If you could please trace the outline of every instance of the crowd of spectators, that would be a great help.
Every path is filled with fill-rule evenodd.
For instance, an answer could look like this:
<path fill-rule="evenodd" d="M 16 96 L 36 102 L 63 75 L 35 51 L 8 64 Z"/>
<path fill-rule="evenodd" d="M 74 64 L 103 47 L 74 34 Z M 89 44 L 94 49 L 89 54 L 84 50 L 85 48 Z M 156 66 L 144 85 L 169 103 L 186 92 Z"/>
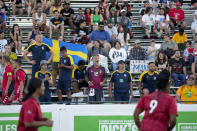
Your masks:
<path fill-rule="evenodd" d="M 156 83 L 158 73 L 165 69 L 169 70 L 171 74 L 171 79 L 174 83 L 173 86 L 177 87 L 185 85 L 186 80 L 190 80 L 190 76 L 186 77 L 189 72 L 194 74 L 192 78 L 197 76 L 197 65 L 196 61 L 197 53 L 197 10 L 194 14 L 194 22 L 186 24 L 186 19 L 184 11 L 182 8 L 182 1 L 175 2 L 171 1 L 167 1 L 150 0 L 144 2 L 144 6 L 139 12 L 139 22 L 136 24 L 141 27 L 144 31 L 142 39 L 148 39 L 150 45 L 144 48 L 142 40 L 135 39 L 130 47 L 133 36 L 133 18 L 132 7 L 127 1 L 120 4 L 120 0 L 107 1 L 109 0 L 101 0 L 97 6 L 93 8 L 78 8 L 76 13 L 71 7 L 72 2 L 68 0 L 12 0 L 11 4 L 12 8 L 12 14 L 15 20 L 19 16 L 21 17 L 27 15 L 27 18 L 32 17 L 32 31 L 29 32 L 26 40 L 28 47 L 24 50 L 22 46 L 23 36 L 23 32 L 18 24 L 14 24 L 11 30 L 6 30 L 6 24 L 8 13 L 8 8 L 3 0 L 0 0 L 1 15 L 0 20 L 0 50 L 3 61 L 0 66 L 3 68 L 3 62 L 11 66 L 15 62 L 20 64 L 20 61 L 16 61 L 18 55 L 22 54 L 28 63 L 32 64 L 32 77 L 40 78 L 45 80 L 46 94 L 50 94 L 49 87 L 51 85 L 57 87 L 58 100 L 62 104 L 62 93 L 67 93 L 67 104 L 71 104 L 71 85 L 73 88 L 73 93 L 77 93 L 85 87 L 89 86 L 89 100 L 98 101 L 102 101 L 103 95 L 103 87 L 106 82 L 107 76 L 105 69 L 99 63 L 99 54 L 107 57 L 111 62 L 112 75 L 109 88 L 110 98 L 112 95 L 112 87 L 117 84 L 119 86 L 114 86 L 116 96 L 114 96 L 116 101 L 126 101 L 133 96 L 132 91 L 132 78 L 130 73 L 125 70 L 127 60 L 144 60 L 151 61 L 148 65 L 148 70 L 142 73 L 140 77 L 138 86 L 141 94 L 146 95 L 155 91 L 154 83 Z M 65 26 L 68 26 L 73 32 L 74 36 L 70 43 L 86 45 L 88 52 L 87 63 L 93 63 L 88 69 L 86 66 L 88 64 L 84 61 L 79 61 L 78 65 L 74 67 L 72 58 L 68 55 L 65 47 L 60 49 L 61 57 L 59 61 L 53 61 L 52 66 L 52 74 L 48 71 L 47 66 L 56 54 L 47 45 L 42 43 L 42 38 L 45 37 L 62 41 L 65 41 Z M 192 41 L 188 41 L 188 36 L 185 30 L 187 25 L 191 25 Z M 158 49 L 156 39 L 162 39 L 163 42 Z M 41 101 L 52 100 L 47 95 L 42 97 Z M 44 62 L 46 52 L 50 52 L 50 58 Z M 129 96 L 122 98 L 125 92 L 130 92 Z M 4 77 L 3 71 L 0 69 L 0 75 Z M 126 86 L 121 92 L 118 88 Z M 27 56 L 31 51 L 32 59 Z M 56 85 L 56 80 L 59 73 L 59 80 Z M 7 32 L 9 39 L 4 38 Z M 8 76 L 16 77 L 13 74 Z M 4 94 L 5 99 L 7 94 Z M 3 56 L 9 56 L 9 58 Z M 177 92 L 180 94 L 180 90 Z"/>

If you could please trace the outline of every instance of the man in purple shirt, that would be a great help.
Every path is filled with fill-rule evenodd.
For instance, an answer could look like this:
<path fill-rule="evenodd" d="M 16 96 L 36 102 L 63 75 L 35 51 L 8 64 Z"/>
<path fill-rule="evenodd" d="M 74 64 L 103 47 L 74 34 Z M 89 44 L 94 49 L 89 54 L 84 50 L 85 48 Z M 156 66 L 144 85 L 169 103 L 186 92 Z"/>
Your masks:
<path fill-rule="evenodd" d="M 93 66 L 89 67 L 87 71 L 86 78 L 85 78 L 88 84 L 89 92 L 89 101 L 91 102 L 96 101 L 100 103 L 103 99 L 103 86 L 107 79 L 107 75 L 105 71 L 105 68 L 99 65 L 99 55 L 94 55 L 93 58 Z"/>
<path fill-rule="evenodd" d="M 111 47 L 110 43 L 111 41 L 111 39 L 109 33 L 105 30 L 104 29 L 104 24 L 103 22 L 99 22 L 99 25 L 98 30 L 94 30 L 90 35 L 90 40 L 88 45 L 87 46 L 88 49 L 92 47 L 93 45 L 93 43 L 92 42 L 96 40 L 99 40 L 102 46 L 109 52 L 109 51 Z"/>

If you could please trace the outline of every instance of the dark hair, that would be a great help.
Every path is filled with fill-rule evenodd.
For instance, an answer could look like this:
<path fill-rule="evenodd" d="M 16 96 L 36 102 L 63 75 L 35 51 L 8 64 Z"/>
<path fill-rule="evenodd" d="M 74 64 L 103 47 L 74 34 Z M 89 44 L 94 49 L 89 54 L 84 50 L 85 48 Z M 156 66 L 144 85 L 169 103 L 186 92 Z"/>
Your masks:
<path fill-rule="evenodd" d="M 98 25 L 105 25 L 104 22 L 99 22 Z"/>
<path fill-rule="evenodd" d="M 147 7 L 145 11 L 146 14 L 150 12 L 149 11 L 153 8 L 151 7 Z"/>
<path fill-rule="evenodd" d="M 17 25 L 19 29 L 19 36 L 21 32 L 18 24 L 13 24 L 12 34 L 14 35 L 15 31 L 14 29 Z M 17 39 L 18 42 L 18 34 L 16 39 Z"/>
<path fill-rule="evenodd" d="M 10 62 L 10 57 L 6 55 L 2 55 L 4 56 L 2 57 L 6 62 Z"/>
<path fill-rule="evenodd" d="M 20 67 L 22 63 L 20 59 L 15 59 L 14 62 L 16 62 Z"/>
<path fill-rule="evenodd" d="M 54 10 L 53 13 L 54 15 L 57 11 L 59 14 L 59 11 L 58 10 Z"/>
<path fill-rule="evenodd" d="M 191 41 L 187 41 L 187 42 L 191 47 L 192 43 Z"/>
<path fill-rule="evenodd" d="M 78 8 L 78 12 L 80 10 L 82 10 L 82 8 Z"/>
<path fill-rule="evenodd" d="M 85 22 L 86 21 L 82 19 L 78 22 L 81 24 Z"/>
<path fill-rule="evenodd" d="M 35 93 L 36 89 L 40 88 L 42 84 L 42 80 L 34 77 L 30 79 L 28 85 L 27 90 L 28 88 L 28 92 L 23 99 L 23 102 L 27 100 L 28 98 L 32 96 L 33 93 Z"/>
<path fill-rule="evenodd" d="M 84 14 L 87 14 L 87 9 L 91 10 L 90 11 L 90 15 L 92 12 L 91 8 L 85 8 Z"/>
<path fill-rule="evenodd" d="M 164 16 L 166 20 L 166 12 L 165 8 L 162 8 L 160 9 L 164 11 Z"/>
<path fill-rule="evenodd" d="M 155 60 L 159 63 L 157 64 L 164 64 L 167 60 L 167 58 L 164 52 L 160 51 L 162 52 L 159 52 L 157 56 L 157 60 Z M 161 62 L 161 58 L 160 60 L 159 56 L 161 54 L 165 55 L 164 56 L 163 62 Z"/>
<path fill-rule="evenodd" d="M 126 43 L 128 31 L 128 26 L 124 25 L 122 26 L 124 35 L 124 40 Z"/>
<path fill-rule="evenodd" d="M 155 62 L 150 62 L 149 61 L 148 66 L 151 64 L 155 64 Z"/>
<path fill-rule="evenodd" d="M 101 44 L 100 41 L 101 40 L 93 40 L 99 43 L 100 44 Z"/>
<path fill-rule="evenodd" d="M 167 86 L 168 87 L 170 85 L 169 80 L 170 76 L 170 72 L 167 70 L 165 69 L 161 71 L 157 78 L 157 84 L 156 85 L 159 90 L 165 90 Z"/>
<path fill-rule="evenodd" d="M 60 39 L 58 38 L 62 36 L 59 34 L 57 34 L 55 38 L 55 40 L 56 40 Z"/>
<path fill-rule="evenodd" d="M 95 9 L 98 7 L 99 11 L 98 10 L 98 15 L 100 15 L 100 8 L 97 6 L 94 8 L 93 14 L 95 14 Z"/>
<path fill-rule="evenodd" d="M 66 47 L 64 46 L 63 45 L 60 49 L 60 53 L 62 51 L 67 51 Z"/>
<path fill-rule="evenodd" d="M 85 61 L 84 60 L 80 60 L 78 63 L 78 66 L 85 65 Z"/>
<path fill-rule="evenodd" d="M 121 48 L 121 44 L 120 41 L 115 41 L 114 47 L 115 49 L 116 44 L 119 44 Z"/>

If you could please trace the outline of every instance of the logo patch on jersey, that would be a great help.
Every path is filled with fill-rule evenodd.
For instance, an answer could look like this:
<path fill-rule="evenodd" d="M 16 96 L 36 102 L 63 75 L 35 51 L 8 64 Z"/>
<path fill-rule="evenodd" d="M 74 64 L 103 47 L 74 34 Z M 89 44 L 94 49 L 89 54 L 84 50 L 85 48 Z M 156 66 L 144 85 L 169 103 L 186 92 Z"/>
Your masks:
<path fill-rule="evenodd" d="M 156 80 L 156 77 L 154 77 L 154 80 Z"/>
<path fill-rule="evenodd" d="M 27 113 L 28 114 L 32 114 L 32 113 L 29 109 Z"/>
<path fill-rule="evenodd" d="M 44 50 L 44 47 L 42 47 L 42 50 Z"/>
<path fill-rule="evenodd" d="M 66 60 L 64 60 L 64 63 L 66 63 Z"/>
<path fill-rule="evenodd" d="M 94 72 L 94 76 L 98 76 L 99 72 Z"/>
<path fill-rule="evenodd" d="M 125 75 L 124 73 L 124 77 L 127 77 L 126 73 Z"/>

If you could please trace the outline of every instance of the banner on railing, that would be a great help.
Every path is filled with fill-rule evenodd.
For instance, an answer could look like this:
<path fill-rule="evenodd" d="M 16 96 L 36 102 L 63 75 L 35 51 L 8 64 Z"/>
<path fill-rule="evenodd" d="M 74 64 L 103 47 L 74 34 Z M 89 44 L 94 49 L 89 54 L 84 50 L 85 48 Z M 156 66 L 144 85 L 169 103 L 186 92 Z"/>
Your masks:
<path fill-rule="evenodd" d="M 151 61 L 145 60 L 131 60 L 130 63 L 130 72 L 133 73 L 141 73 L 146 70 L 148 69 L 148 63 Z"/>

